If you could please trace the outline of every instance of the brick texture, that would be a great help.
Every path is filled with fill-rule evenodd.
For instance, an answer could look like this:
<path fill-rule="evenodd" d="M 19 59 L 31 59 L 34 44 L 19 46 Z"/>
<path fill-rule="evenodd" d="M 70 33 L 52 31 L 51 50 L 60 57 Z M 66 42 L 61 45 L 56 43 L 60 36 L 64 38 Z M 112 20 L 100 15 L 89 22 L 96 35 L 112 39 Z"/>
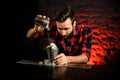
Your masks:
<path fill-rule="evenodd" d="M 63 6 L 67 5 L 72 6 L 75 12 L 76 20 L 83 24 L 87 24 L 88 26 L 92 28 L 93 34 L 92 49 L 90 61 L 89 60 L 88 64 L 96 65 L 99 65 L 108 64 L 115 61 L 116 57 L 116 56 L 120 55 L 118 54 L 119 52 L 117 51 L 120 51 L 120 17 L 120 4 L 119 6 L 120 1 L 118 0 L 68 0 L 70 1 L 64 0 L 45 0 L 38 0 L 38 11 L 42 14 L 44 14 L 48 16 L 52 19 L 54 15 L 55 9 L 60 7 Z"/>

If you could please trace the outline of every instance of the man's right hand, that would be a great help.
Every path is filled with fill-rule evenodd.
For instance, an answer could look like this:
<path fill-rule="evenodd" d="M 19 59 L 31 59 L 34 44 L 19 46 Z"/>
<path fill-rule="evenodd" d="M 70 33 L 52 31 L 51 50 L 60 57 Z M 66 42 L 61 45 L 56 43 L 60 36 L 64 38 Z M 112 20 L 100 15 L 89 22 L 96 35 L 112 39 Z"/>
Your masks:
<path fill-rule="evenodd" d="M 33 28 L 29 29 L 27 33 L 27 38 L 30 38 L 34 35 L 39 32 L 42 32 L 43 31 L 45 27 L 41 25 L 37 25 L 35 24 Z M 37 15 L 36 17 L 48 20 L 50 20 L 50 18 L 42 15 Z"/>
<path fill-rule="evenodd" d="M 35 24 L 33 30 L 36 32 L 34 33 L 41 32 L 45 29 L 44 28 L 43 26 L 39 26 Z"/>
<path fill-rule="evenodd" d="M 35 20 L 34 30 L 36 30 L 36 32 L 40 32 L 44 30 L 44 28 L 48 27 L 49 25 L 50 18 L 42 15 L 37 15 L 35 19 Z M 46 23 L 46 25 L 43 24 Z M 39 20 L 39 18 L 40 18 L 40 19 Z M 42 21 L 42 19 L 43 19 L 43 20 Z"/>

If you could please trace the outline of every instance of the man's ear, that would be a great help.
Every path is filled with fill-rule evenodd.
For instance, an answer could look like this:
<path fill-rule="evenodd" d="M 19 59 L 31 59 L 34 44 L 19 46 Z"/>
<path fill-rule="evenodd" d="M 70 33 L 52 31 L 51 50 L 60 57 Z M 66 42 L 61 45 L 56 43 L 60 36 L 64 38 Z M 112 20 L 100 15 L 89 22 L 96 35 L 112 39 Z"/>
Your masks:
<path fill-rule="evenodd" d="M 73 27 L 77 26 L 76 25 L 76 21 L 73 22 Z"/>

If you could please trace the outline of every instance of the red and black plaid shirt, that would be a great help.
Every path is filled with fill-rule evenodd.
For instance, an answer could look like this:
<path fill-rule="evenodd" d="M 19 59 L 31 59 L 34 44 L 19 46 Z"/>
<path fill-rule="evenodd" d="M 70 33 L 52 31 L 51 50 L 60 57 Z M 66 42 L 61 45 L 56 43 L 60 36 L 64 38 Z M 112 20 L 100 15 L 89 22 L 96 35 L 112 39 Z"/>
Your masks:
<path fill-rule="evenodd" d="M 67 39 L 62 38 L 62 37 L 58 32 L 55 26 L 52 26 L 50 31 L 49 32 L 50 38 L 51 36 L 51 41 L 54 40 L 54 41 L 57 45 L 59 49 L 59 53 L 65 53 L 63 54 L 72 56 L 73 54 L 73 56 L 77 55 L 84 54 L 88 56 L 89 59 L 91 51 L 92 37 L 92 32 L 91 28 L 88 27 L 84 25 L 77 25 L 74 29 L 72 33 L 71 33 Z M 38 36 L 47 36 L 46 31 L 45 29 L 45 31 L 40 33 L 41 34 L 36 35 L 35 38 L 38 38 Z"/>

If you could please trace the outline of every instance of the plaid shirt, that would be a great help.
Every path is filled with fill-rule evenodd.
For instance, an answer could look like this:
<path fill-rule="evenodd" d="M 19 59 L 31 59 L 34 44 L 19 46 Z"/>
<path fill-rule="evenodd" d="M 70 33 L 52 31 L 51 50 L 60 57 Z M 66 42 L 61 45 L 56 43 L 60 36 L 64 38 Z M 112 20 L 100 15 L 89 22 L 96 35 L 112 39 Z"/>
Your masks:
<path fill-rule="evenodd" d="M 58 32 L 56 27 L 54 26 L 51 27 L 50 25 L 50 29 L 51 29 L 49 32 L 50 37 L 49 41 L 52 42 L 56 43 L 56 45 L 57 45 L 59 49 L 59 53 L 65 53 L 63 54 L 73 56 L 83 54 L 87 56 L 88 56 L 89 59 L 91 51 L 92 37 L 92 32 L 91 28 L 88 27 L 84 25 L 77 25 L 73 30 L 73 32 L 69 35 L 67 39 L 62 38 L 62 37 Z M 39 34 L 38 34 L 35 36 L 33 37 L 38 38 L 40 36 L 47 36 L 46 31 L 48 30 L 46 30 L 44 31 Z"/>

